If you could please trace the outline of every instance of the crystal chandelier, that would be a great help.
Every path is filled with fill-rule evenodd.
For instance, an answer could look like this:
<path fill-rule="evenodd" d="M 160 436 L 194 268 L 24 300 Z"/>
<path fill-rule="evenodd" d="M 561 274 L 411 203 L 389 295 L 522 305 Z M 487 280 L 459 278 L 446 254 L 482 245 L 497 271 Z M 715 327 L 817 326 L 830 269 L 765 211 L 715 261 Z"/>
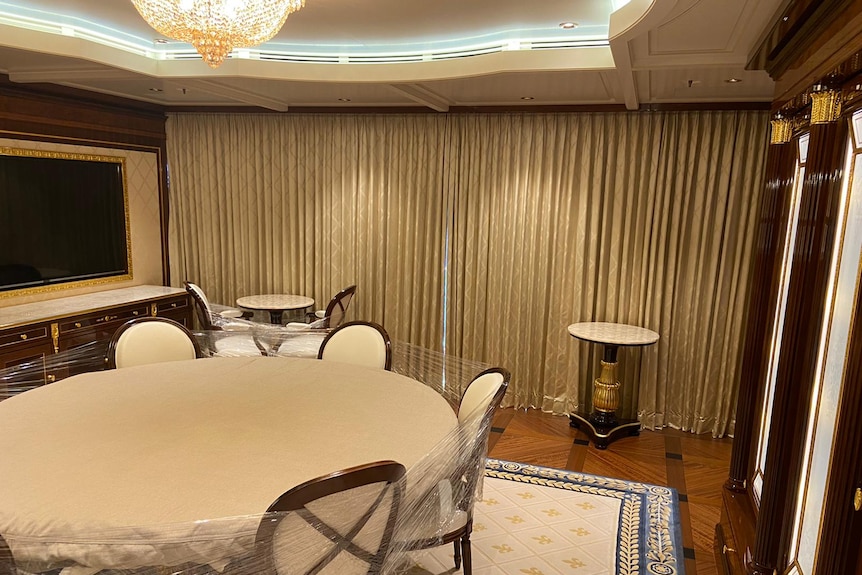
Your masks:
<path fill-rule="evenodd" d="M 133 5 L 148 23 L 159 33 L 176 40 L 191 43 L 210 67 L 215 68 L 221 64 L 233 48 L 256 46 L 270 39 L 280 30 L 289 14 L 303 8 L 305 0 L 132 0 Z"/>

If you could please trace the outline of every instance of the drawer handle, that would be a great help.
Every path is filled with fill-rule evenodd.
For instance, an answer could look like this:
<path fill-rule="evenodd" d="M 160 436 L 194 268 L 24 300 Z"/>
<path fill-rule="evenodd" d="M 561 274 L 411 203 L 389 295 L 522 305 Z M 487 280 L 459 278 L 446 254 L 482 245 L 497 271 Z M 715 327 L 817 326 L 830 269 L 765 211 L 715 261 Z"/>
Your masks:
<path fill-rule="evenodd" d="M 736 551 L 735 549 L 731 548 L 730 548 L 725 544 L 724 543 L 722 550 L 722 554 L 726 555 L 728 553 L 735 553 Z"/>
<path fill-rule="evenodd" d="M 74 326 L 77 328 L 81 328 L 82 326 L 83 325 L 79 322 L 75 322 Z"/>
<path fill-rule="evenodd" d="M 56 379 L 55 375 L 51 374 L 50 373 L 47 377 L 47 381 L 48 383 L 52 383 L 56 381 Z"/>
<path fill-rule="evenodd" d="M 140 313 L 136 310 L 131 313 L 135 316 L 138 316 L 139 314 Z"/>
<path fill-rule="evenodd" d="M 100 318 L 96 321 L 103 322 L 108 322 L 112 320 L 117 319 L 117 316 L 106 315 L 104 318 Z"/>
<path fill-rule="evenodd" d="M 171 304 L 172 309 L 173 308 L 176 308 L 178 304 L 175 302 Z"/>
<path fill-rule="evenodd" d="M 28 338 L 27 334 L 20 334 L 20 338 L 23 340 L 26 340 Z"/>

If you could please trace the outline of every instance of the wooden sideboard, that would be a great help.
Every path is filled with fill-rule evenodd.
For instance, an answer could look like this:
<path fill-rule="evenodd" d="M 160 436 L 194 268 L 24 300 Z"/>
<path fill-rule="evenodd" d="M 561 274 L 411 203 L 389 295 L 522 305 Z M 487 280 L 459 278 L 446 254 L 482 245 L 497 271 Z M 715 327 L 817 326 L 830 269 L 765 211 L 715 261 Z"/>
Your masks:
<path fill-rule="evenodd" d="M 102 356 L 96 356 L 92 348 L 95 341 L 106 344 L 118 327 L 127 321 L 139 317 L 154 316 L 170 318 L 192 329 L 192 303 L 186 290 L 159 286 L 136 286 L 83 295 L 0 308 L 0 371 L 27 364 L 27 382 L 29 386 L 52 382 L 74 374 L 103 368 Z M 74 350 L 88 350 L 77 355 Z M 94 349 L 102 352 L 98 342 Z M 7 391 L 0 388 L 0 397 Z"/>

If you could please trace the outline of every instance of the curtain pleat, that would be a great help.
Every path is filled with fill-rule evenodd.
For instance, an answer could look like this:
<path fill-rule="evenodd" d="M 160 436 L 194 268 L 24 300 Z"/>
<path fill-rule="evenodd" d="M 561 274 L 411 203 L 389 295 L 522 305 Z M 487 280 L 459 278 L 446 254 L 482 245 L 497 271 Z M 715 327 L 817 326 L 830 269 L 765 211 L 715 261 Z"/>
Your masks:
<path fill-rule="evenodd" d="M 230 304 L 236 296 L 272 292 L 305 293 L 324 305 L 335 291 L 353 282 L 359 286 L 351 317 L 379 321 L 397 339 L 468 359 L 506 366 L 514 375 L 504 404 L 562 413 L 590 409 L 592 381 L 598 374 L 601 349 L 568 336 L 567 325 L 583 321 L 614 321 L 657 330 L 662 339 L 650 348 L 620 348 L 617 376 L 622 381 L 620 416 L 638 416 L 647 428 L 666 426 L 721 435 L 732 431 L 753 234 L 766 150 L 766 112 L 699 112 L 423 115 L 307 115 L 175 114 L 168 119 L 168 145 L 172 194 L 170 228 L 172 278 L 197 280 L 214 300 Z"/>

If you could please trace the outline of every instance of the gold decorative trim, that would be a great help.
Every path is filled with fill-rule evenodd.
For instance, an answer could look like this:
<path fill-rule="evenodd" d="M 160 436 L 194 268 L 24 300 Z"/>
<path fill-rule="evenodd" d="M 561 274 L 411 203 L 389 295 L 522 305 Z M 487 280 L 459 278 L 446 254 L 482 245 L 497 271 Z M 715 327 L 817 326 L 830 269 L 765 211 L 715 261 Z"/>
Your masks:
<path fill-rule="evenodd" d="M 791 119 L 782 116 L 778 116 L 770 121 L 771 127 L 771 137 L 770 144 L 783 144 L 788 142 L 791 140 L 793 131 L 793 124 Z"/>
<path fill-rule="evenodd" d="M 126 259 L 128 272 L 125 274 L 97 279 L 74 281 L 14 290 L 0 291 L 0 300 L 8 298 L 55 292 L 97 286 L 119 282 L 130 281 L 134 279 L 133 272 L 130 213 L 126 163 L 126 157 L 116 156 L 99 155 L 5 147 L 0 147 L 0 155 L 54 159 L 114 163 L 119 164 L 121 168 L 126 240 Z"/>
<path fill-rule="evenodd" d="M 824 89 L 812 91 L 810 95 L 811 99 L 811 124 L 823 124 L 837 121 L 841 114 L 842 95 L 840 90 Z"/>
<path fill-rule="evenodd" d="M 55 322 L 51 324 L 51 329 L 52 341 L 55 354 L 59 352 L 59 324 Z"/>

